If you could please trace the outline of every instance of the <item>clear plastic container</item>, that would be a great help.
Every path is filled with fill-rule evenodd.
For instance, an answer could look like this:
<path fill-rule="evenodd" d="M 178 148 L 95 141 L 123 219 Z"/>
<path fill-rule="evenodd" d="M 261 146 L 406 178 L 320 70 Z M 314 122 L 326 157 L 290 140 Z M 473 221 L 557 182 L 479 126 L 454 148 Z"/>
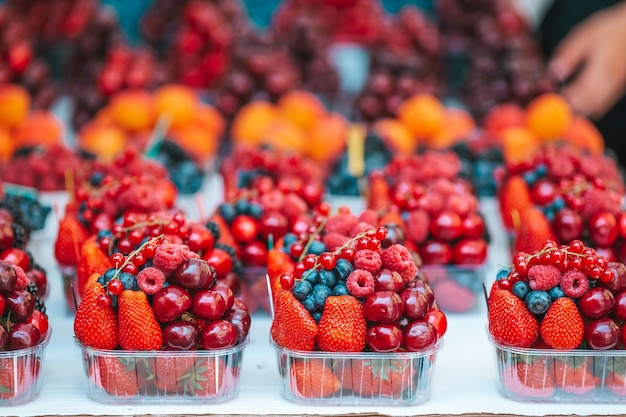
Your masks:
<path fill-rule="evenodd" d="M 98 402 L 112 404 L 143 404 L 166 403 L 212 404 L 228 401 L 236 395 L 243 358 L 243 351 L 249 339 L 229 349 L 215 350 L 171 351 L 145 351 L 103 350 L 87 347 L 75 341 L 82 353 L 88 397 Z"/>
<path fill-rule="evenodd" d="M 65 266 L 59 265 L 59 270 L 63 283 L 63 290 L 68 312 L 72 314 L 76 312 L 78 304 L 80 304 L 81 298 L 78 292 L 77 269 L 75 266 Z"/>
<path fill-rule="evenodd" d="M 4 351 L 0 352 L 0 406 L 8 406 L 24 404 L 31 401 L 36 398 L 40 391 L 41 387 L 41 368 L 43 364 L 45 349 L 50 339 L 51 330 L 48 330 L 46 337 L 35 347 L 13 351 Z"/>
<path fill-rule="evenodd" d="M 462 313 L 473 311 L 476 306 L 480 304 L 478 301 L 482 297 L 483 285 L 487 270 L 486 264 L 476 266 L 472 265 L 424 265 L 419 268 L 421 272 L 427 276 L 428 280 L 436 295 L 436 299 L 437 303 L 442 310 L 448 313 Z"/>
<path fill-rule="evenodd" d="M 331 406 L 341 405 L 348 406 L 407 406 L 423 403 L 429 398 L 433 370 L 437 353 L 444 345 L 441 339 L 433 348 L 420 352 L 379 353 L 371 352 L 349 353 L 334 353 L 318 351 L 309 352 L 295 351 L 280 347 L 271 341 L 278 355 L 278 365 L 281 378 L 281 395 L 289 401 L 301 404 Z"/>
<path fill-rule="evenodd" d="M 527 349 L 501 346 L 491 340 L 495 348 L 498 373 L 498 387 L 501 394 L 505 397 L 513 400 L 525 402 L 568 403 L 626 403 L 626 351 L 622 350 L 599 351 L 591 350 L 577 350 L 565 351 L 545 349 Z"/>
<path fill-rule="evenodd" d="M 238 296 L 246 305 L 250 314 L 261 314 L 268 315 L 271 311 L 266 275 L 267 275 L 267 267 L 243 267 L 240 276 L 240 286 Z"/>

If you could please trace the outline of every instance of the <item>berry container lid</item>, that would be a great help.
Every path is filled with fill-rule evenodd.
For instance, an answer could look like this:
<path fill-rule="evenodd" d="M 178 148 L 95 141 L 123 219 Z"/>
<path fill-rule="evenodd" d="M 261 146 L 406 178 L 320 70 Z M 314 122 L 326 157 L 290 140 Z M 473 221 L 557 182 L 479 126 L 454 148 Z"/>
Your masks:
<path fill-rule="evenodd" d="M 424 273 L 427 277 L 427 281 L 431 286 L 436 295 L 436 300 L 439 307 L 446 313 L 465 313 L 474 311 L 479 304 L 483 291 L 483 285 L 487 271 L 487 263 L 479 265 L 423 265 L 419 267 L 420 273 Z"/>
<path fill-rule="evenodd" d="M 280 347 L 270 340 L 278 356 L 278 368 L 281 378 L 281 395 L 290 402 L 306 405 L 333 406 L 408 406 L 423 403 L 430 397 L 431 383 L 436 356 L 443 346 L 443 339 L 440 339 L 434 347 L 418 352 L 399 352 L 389 353 L 367 352 L 353 352 L 296 351 Z"/>
<path fill-rule="evenodd" d="M 0 351 L 0 406 L 12 406 L 27 403 L 35 399 L 38 395 L 40 391 L 42 382 L 41 371 L 44 359 L 45 349 L 50 339 L 51 333 L 51 329 L 49 329 L 45 337 L 38 345 L 29 348 L 11 351 Z"/>
<path fill-rule="evenodd" d="M 495 348 L 498 377 L 498 389 L 502 396 L 520 402 L 567 403 L 626 403 L 626 350 L 565 350 L 521 348 L 500 345 L 489 336 L 490 341 Z"/>
<path fill-rule="evenodd" d="M 249 337 L 244 341 L 229 349 L 181 351 L 140 351 L 104 350 L 88 347 L 75 340 L 76 345 L 82 352 L 87 397 L 101 403 L 123 405 L 146 404 L 214 404 L 228 401 L 235 397 L 238 391 L 239 378 L 243 360 L 243 352 L 249 341 Z"/>

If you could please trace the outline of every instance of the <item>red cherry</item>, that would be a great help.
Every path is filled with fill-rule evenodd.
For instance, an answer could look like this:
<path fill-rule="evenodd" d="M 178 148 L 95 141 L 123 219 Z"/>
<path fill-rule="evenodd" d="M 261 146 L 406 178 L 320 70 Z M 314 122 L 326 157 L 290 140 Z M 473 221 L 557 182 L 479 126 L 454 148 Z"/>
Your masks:
<path fill-rule="evenodd" d="M 544 206 L 552 202 L 555 198 L 557 194 L 557 187 L 551 180 L 543 178 L 539 180 L 532 186 L 531 191 L 531 198 L 534 203 L 540 206 Z"/>
<path fill-rule="evenodd" d="M 436 264 L 439 265 L 443 264 L 447 264 L 451 262 L 453 258 L 453 252 L 449 245 L 445 243 L 433 240 L 429 240 L 423 245 L 421 247 L 419 251 L 420 256 L 425 264 L 428 265 Z"/>
<path fill-rule="evenodd" d="M 443 337 L 446 332 L 447 328 L 447 319 L 445 314 L 443 311 L 436 309 L 430 309 L 425 316 L 425 321 L 426 321 L 434 326 L 437 332 L 439 338 Z"/>
<path fill-rule="evenodd" d="M 214 268 L 217 279 L 224 278 L 228 273 L 232 271 L 233 267 L 233 261 L 230 255 L 226 251 L 216 248 L 204 254 L 202 257 L 208 264 Z"/>
<path fill-rule="evenodd" d="M 192 225 L 186 242 L 189 247 L 190 251 L 197 252 L 207 251 L 212 250 L 215 242 L 213 234 L 205 227 L 201 225 Z"/>
<path fill-rule="evenodd" d="M 618 228 L 619 234 L 622 239 L 626 239 L 626 212 L 621 212 L 618 218 Z"/>
<path fill-rule="evenodd" d="M 462 218 L 455 212 L 448 209 L 444 209 L 435 214 L 431 220 L 430 225 L 430 232 L 434 237 L 436 239 L 444 241 L 451 241 L 460 237 L 463 231 L 462 226 Z"/>
<path fill-rule="evenodd" d="M 16 248 L 8 248 L 0 253 L 0 261 L 7 262 L 21 267 L 25 271 L 30 270 L 30 261 L 26 252 L 20 249 Z"/>
<path fill-rule="evenodd" d="M 408 324 L 403 331 L 404 345 L 405 349 L 409 351 L 418 351 L 430 348 L 436 344 L 438 337 L 438 333 L 434 326 L 430 323 L 422 321 L 415 321 Z"/>
<path fill-rule="evenodd" d="M 47 333 L 49 328 L 49 324 L 47 316 L 38 310 L 34 310 L 32 314 L 25 322 L 31 324 L 39 330 L 42 339 L 45 337 Z"/>
<path fill-rule="evenodd" d="M 289 222 L 286 216 L 279 212 L 274 210 L 263 213 L 259 219 L 259 235 L 264 241 L 268 242 L 271 235 L 274 241 L 276 241 L 288 232 Z"/>
<path fill-rule="evenodd" d="M 153 296 L 152 305 L 155 316 L 160 323 L 168 323 L 173 321 L 190 308 L 192 304 L 192 299 L 188 292 L 184 289 L 175 285 L 170 285 L 162 289 Z"/>
<path fill-rule="evenodd" d="M 377 324 L 367 329 L 366 341 L 371 350 L 375 352 L 392 352 L 398 350 L 401 346 L 403 342 L 403 337 L 402 330 L 397 325 L 385 323 L 386 324 Z"/>
<path fill-rule="evenodd" d="M 588 221 L 587 224 L 589 232 L 591 238 L 598 246 L 605 247 L 611 246 L 616 240 L 619 233 L 619 229 L 616 218 L 612 213 L 606 212 L 598 212 L 591 216 Z"/>
<path fill-rule="evenodd" d="M 463 219 L 462 224 L 462 235 L 467 238 L 471 239 L 475 239 L 482 238 L 485 232 L 485 224 L 483 218 L 477 213 L 470 213 Z"/>
<path fill-rule="evenodd" d="M 237 330 L 231 322 L 224 320 L 217 320 L 207 324 L 202 330 L 200 339 L 202 348 L 207 350 L 222 349 L 228 348 L 234 346 L 237 342 L 238 339 L 237 334 Z"/>
<path fill-rule="evenodd" d="M 259 241 L 254 241 L 242 247 L 241 258 L 242 262 L 247 266 L 265 266 L 267 261 L 267 248 L 265 244 Z"/>
<path fill-rule="evenodd" d="M 586 319 L 599 319 L 609 314 L 614 308 L 617 308 L 615 296 L 607 288 L 599 287 L 595 287 L 589 289 L 586 293 L 581 296 L 578 301 L 578 306 L 581 313 Z"/>
<path fill-rule="evenodd" d="M 553 229 L 560 242 L 570 242 L 575 239 L 579 239 L 582 234 L 584 226 L 582 218 L 578 212 L 569 208 L 564 208 L 557 212 L 552 222 Z"/>
<path fill-rule="evenodd" d="M 587 344 L 591 349 L 598 350 L 607 350 L 613 348 L 618 343 L 620 336 L 619 327 L 611 318 L 601 318 L 586 325 L 584 336 Z"/>
<path fill-rule="evenodd" d="M 487 251 L 488 245 L 484 239 L 463 239 L 455 245 L 453 255 L 453 262 L 457 265 L 481 265 L 485 263 L 487 258 Z"/>
<path fill-rule="evenodd" d="M 246 243 L 255 240 L 258 234 L 259 230 L 258 224 L 254 218 L 250 216 L 246 215 L 237 215 L 233 220 L 231 224 L 231 231 L 235 239 L 240 242 Z"/>

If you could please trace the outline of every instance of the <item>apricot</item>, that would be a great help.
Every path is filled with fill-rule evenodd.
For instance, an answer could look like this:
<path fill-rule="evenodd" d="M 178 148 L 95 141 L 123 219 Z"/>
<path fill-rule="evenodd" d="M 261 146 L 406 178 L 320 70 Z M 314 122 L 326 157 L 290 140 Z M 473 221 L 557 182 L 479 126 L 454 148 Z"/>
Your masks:
<path fill-rule="evenodd" d="M 541 139 L 558 139 L 565 133 L 572 121 L 573 117 L 572 109 L 563 97 L 555 93 L 545 93 L 531 101 L 526 108 L 526 126 Z"/>
<path fill-rule="evenodd" d="M 178 129 L 173 129 L 170 133 L 170 137 L 179 145 L 197 159 L 202 160 L 206 160 L 216 155 L 219 145 L 219 138 L 214 131 L 207 129 L 203 123 L 195 121 L 187 125 Z"/>
<path fill-rule="evenodd" d="M 60 144 L 63 139 L 63 124 L 54 114 L 46 110 L 34 110 L 29 114 L 18 132 L 17 139 L 18 146 L 30 146 Z"/>
<path fill-rule="evenodd" d="M 153 126 L 155 119 L 155 113 L 153 101 L 151 96 L 148 92 L 139 90 L 127 90 L 116 93 L 111 99 L 108 112 L 114 122 L 124 129 L 133 132 L 150 130 Z"/>
<path fill-rule="evenodd" d="M 124 150 L 128 141 L 124 131 L 118 127 L 111 125 L 97 125 L 87 124 L 81 130 L 78 137 L 79 147 L 85 151 L 91 153 L 104 160 L 110 160 Z"/>
<path fill-rule="evenodd" d="M 439 99 L 429 94 L 417 94 L 404 101 L 399 107 L 397 115 L 400 121 L 418 138 L 426 138 L 434 136 L 443 126 L 445 122 L 445 108 Z"/>
<path fill-rule="evenodd" d="M 0 126 L 0 161 L 4 162 L 8 162 L 12 155 L 14 151 L 15 147 L 15 141 L 10 132 L 7 128 Z M 0 191 L 0 196 L 2 194 Z"/>
<path fill-rule="evenodd" d="M 26 89 L 18 85 L 8 84 L 2 84 L 0 87 L 0 124 L 10 128 L 17 127 L 23 123 L 27 116 L 31 103 L 30 97 Z"/>
<path fill-rule="evenodd" d="M 216 138 L 220 138 L 224 132 L 225 126 L 225 121 L 223 117 L 219 111 L 214 107 L 206 104 L 202 104 L 198 109 L 195 115 L 192 124 L 199 124 L 205 127 L 206 129 L 211 130 Z"/>
<path fill-rule="evenodd" d="M 299 153 L 304 153 L 307 151 L 308 145 L 307 137 L 304 131 L 288 119 L 280 117 L 273 121 L 263 138 L 262 143 L 269 145 L 278 150 L 284 150 L 293 151 Z"/>
<path fill-rule="evenodd" d="M 231 128 L 231 136 L 234 141 L 256 146 L 262 143 L 269 128 L 278 117 L 278 112 L 274 105 L 266 101 L 258 100 L 245 105 L 241 108 L 233 120 Z"/>
<path fill-rule="evenodd" d="M 569 127 L 563 135 L 563 138 L 577 147 L 588 151 L 593 154 L 602 155 L 605 147 L 604 140 L 600 132 L 592 122 L 583 116 L 575 116 Z"/>
<path fill-rule="evenodd" d="M 287 118 L 302 129 L 307 130 L 311 129 L 316 123 L 326 112 L 325 106 L 315 95 L 309 92 L 301 90 L 294 90 L 284 95 L 278 100 L 277 107 L 282 116 Z"/>
<path fill-rule="evenodd" d="M 500 135 L 502 139 L 503 153 L 505 160 L 509 163 L 517 163 L 525 160 L 531 157 L 539 150 L 541 142 L 539 138 L 531 131 L 524 127 L 510 127 L 503 130 Z"/>
<path fill-rule="evenodd" d="M 375 134 L 381 137 L 384 142 L 392 151 L 405 155 L 412 155 L 417 148 L 418 142 L 414 136 L 404 124 L 395 119 L 387 118 L 375 122 L 372 128 Z"/>
<path fill-rule="evenodd" d="M 469 113 L 461 109 L 455 108 L 447 108 L 445 111 L 445 122 L 443 127 L 433 136 L 428 141 L 429 146 L 434 149 L 446 149 L 452 147 L 453 145 L 461 140 L 468 139 L 476 128 L 475 122 Z"/>
<path fill-rule="evenodd" d="M 336 113 L 327 113 L 317 120 L 310 130 L 308 135 L 307 154 L 316 161 L 323 162 L 329 162 L 337 159 L 346 147 L 346 136 L 348 128 L 348 122 L 340 115 Z"/>
<path fill-rule="evenodd" d="M 487 114 L 484 119 L 483 124 L 484 129 L 488 132 L 497 135 L 503 130 L 509 127 L 518 127 L 525 126 L 526 122 L 526 113 L 521 107 L 516 104 L 510 103 L 494 106 Z"/>
<path fill-rule="evenodd" d="M 199 100 L 193 89 L 186 86 L 175 84 L 168 84 L 157 89 L 154 95 L 154 101 L 157 118 L 165 116 L 170 119 L 170 126 L 173 128 L 180 128 L 192 121 L 200 104 Z"/>

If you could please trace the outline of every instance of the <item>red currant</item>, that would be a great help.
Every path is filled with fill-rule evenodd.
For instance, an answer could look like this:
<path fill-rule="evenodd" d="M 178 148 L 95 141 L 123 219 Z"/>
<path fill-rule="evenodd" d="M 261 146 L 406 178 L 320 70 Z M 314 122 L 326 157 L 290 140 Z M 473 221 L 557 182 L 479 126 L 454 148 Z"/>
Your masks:
<path fill-rule="evenodd" d="M 285 290 L 290 290 L 292 289 L 295 282 L 293 274 L 290 272 L 285 272 L 280 276 L 279 280 L 281 287 Z"/>
<path fill-rule="evenodd" d="M 322 202 L 317 206 L 316 210 L 317 212 L 318 213 L 323 216 L 327 216 L 330 214 L 331 208 L 330 204 L 327 202 Z"/>
<path fill-rule="evenodd" d="M 140 252 L 133 256 L 132 260 L 132 263 L 138 267 L 142 266 L 146 263 L 146 259 L 144 254 L 142 253 L 144 252 Z"/>
<path fill-rule="evenodd" d="M 150 259 L 154 257 L 156 250 L 156 246 L 153 244 L 149 244 L 151 243 L 147 244 L 143 247 L 142 252 L 146 259 Z"/>
<path fill-rule="evenodd" d="M 609 269 L 605 269 L 600 277 L 600 280 L 604 282 L 609 282 L 613 279 L 614 275 L 613 270 Z"/>
<path fill-rule="evenodd" d="M 120 252 L 125 255 L 128 255 L 133 250 L 134 246 L 128 239 L 123 239 L 118 242 L 117 247 Z"/>
<path fill-rule="evenodd" d="M 369 247 L 369 243 L 370 239 L 366 237 L 361 237 L 356 240 L 355 245 L 356 250 L 368 249 Z"/>
<path fill-rule="evenodd" d="M 385 227 L 379 227 L 376 231 L 376 238 L 381 241 L 382 241 L 386 238 L 388 233 L 388 229 Z"/>
<path fill-rule="evenodd" d="M 138 221 L 137 217 L 135 213 L 125 213 L 123 217 L 122 222 L 122 226 L 125 228 L 135 225 Z"/>
<path fill-rule="evenodd" d="M 323 252 L 319 257 L 319 262 L 323 268 L 327 270 L 331 270 L 335 267 L 336 263 L 336 261 L 335 257 L 332 253 L 328 252 Z"/>
<path fill-rule="evenodd" d="M 314 267 L 317 261 L 317 259 L 316 255 L 310 254 L 309 254 L 305 256 L 302 262 L 307 269 L 310 269 Z"/>
<path fill-rule="evenodd" d="M 348 247 L 349 248 L 344 248 L 340 251 L 339 256 L 341 258 L 350 261 L 351 263 L 354 259 L 356 251 L 354 248 Z"/>
<path fill-rule="evenodd" d="M 507 278 L 505 278 L 498 281 L 498 287 L 501 289 L 510 291 L 512 287 L 512 285 L 509 279 Z"/>
<path fill-rule="evenodd" d="M 526 276 L 528 274 L 529 266 L 525 259 L 521 261 L 517 261 L 514 265 L 515 270 L 518 274 L 522 276 Z"/>
<path fill-rule="evenodd" d="M 575 240 L 571 242 L 569 246 L 569 250 L 574 253 L 577 253 L 582 254 L 585 248 L 585 247 L 583 242 L 579 240 Z"/>
<path fill-rule="evenodd" d="M 302 262 L 299 262 L 295 264 L 293 268 L 293 274 L 294 278 L 298 279 L 301 278 L 304 273 L 307 269 L 304 266 Z"/>
<path fill-rule="evenodd" d="M 584 259 L 578 256 L 574 256 L 574 257 L 570 259 L 569 264 L 570 268 L 572 269 L 581 270 L 582 268 L 583 260 Z"/>
<path fill-rule="evenodd" d="M 98 296 L 97 301 L 97 305 L 102 308 L 107 308 L 111 306 L 112 302 L 111 297 L 107 294 L 102 294 Z"/>
<path fill-rule="evenodd" d="M 124 287 L 122 283 L 119 279 L 113 279 L 107 284 L 107 288 L 109 293 L 115 295 L 120 295 L 124 289 Z"/>
<path fill-rule="evenodd" d="M 351 214 L 351 209 L 349 207 L 345 206 L 342 206 L 338 208 L 338 213 L 341 214 Z"/>
<path fill-rule="evenodd" d="M 297 242 L 293 244 L 292 244 L 289 250 L 292 257 L 296 259 L 298 259 L 302 254 L 304 250 L 304 246 L 301 242 Z"/>
<path fill-rule="evenodd" d="M 136 275 L 138 271 L 138 266 L 135 264 L 131 262 L 127 264 L 122 268 L 123 273 L 124 272 L 127 272 L 131 274 Z"/>
<path fill-rule="evenodd" d="M 108 253 L 110 248 L 111 240 L 109 237 L 103 237 L 99 242 L 99 247 L 102 252 L 107 253 Z"/>
<path fill-rule="evenodd" d="M 373 250 L 377 250 L 381 248 L 381 241 L 375 237 L 373 238 L 371 238 L 368 243 L 368 248 Z"/>
<path fill-rule="evenodd" d="M 124 263 L 125 258 L 123 254 L 119 252 L 114 252 L 110 257 L 111 264 L 116 268 L 120 266 Z"/>
<path fill-rule="evenodd" d="M 124 234 L 125 233 L 123 229 L 124 229 L 122 225 L 117 223 L 112 226 L 111 231 L 114 236 L 118 238 L 122 237 Z"/>
<path fill-rule="evenodd" d="M 180 226 L 184 225 L 185 221 L 185 217 L 184 214 L 180 213 L 177 213 L 172 216 L 172 220 L 176 225 Z"/>
<path fill-rule="evenodd" d="M 142 241 L 144 237 L 143 233 L 138 229 L 136 229 L 131 231 L 128 235 L 128 239 L 133 245 L 137 245 L 138 244 Z"/>

